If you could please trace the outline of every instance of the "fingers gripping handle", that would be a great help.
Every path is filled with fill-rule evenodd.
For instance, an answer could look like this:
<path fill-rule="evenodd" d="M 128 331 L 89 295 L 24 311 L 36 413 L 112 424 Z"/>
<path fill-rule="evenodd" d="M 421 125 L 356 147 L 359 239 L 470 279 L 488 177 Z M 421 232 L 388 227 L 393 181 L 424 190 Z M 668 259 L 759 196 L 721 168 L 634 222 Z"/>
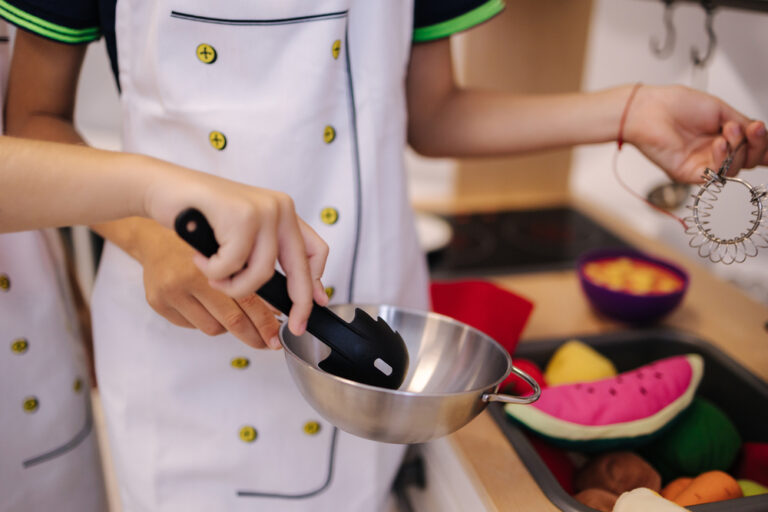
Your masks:
<path fill-rule="evenodd" d="M 369 344 L 361 344 L 359 340 L 366 338 L 330 310 L 314 303 L 307 325 L 308 331 L 326 344 L 342 358 L 346 360 L 343 364 L 345 371 L 344 376 L 356 378 L 349 373 L 356 368 L 354 362 L 371 360 L 372 365 L 377 356 L 372 358 L 363 351 Z M 199 211 L 193 208 L 189 208 L 178 215 L 175 221 L 175 228 L 180 237 L 207 257 L 213 256 L 220 249 L 214 233 L 205 216 Z M 286 277 L 276 270 L 273 275 L 256 293 L 287 316 L 292 306 L 292 301 L 288 294 Z M 385 370 L 375 368 L 376 371 L 389 375 Z M 367 380 L 357 376 L 357 380 L 370 381 L 370 375 Z"/>
<path fill-rule="evenodd" d="M 216 254 L 220 246 L 216 240 L 214 233 L 205 216 L 198 209 L 190 208 L 183 211 L 176 217 L 174 225 L 177 234 L 184 240 L 208 258 Z M 286 315 L 290 312 L 292 303 L 287 290 L 287 280 L 282 273 L 275 271 L 272 277 L 256 293 Z"/>

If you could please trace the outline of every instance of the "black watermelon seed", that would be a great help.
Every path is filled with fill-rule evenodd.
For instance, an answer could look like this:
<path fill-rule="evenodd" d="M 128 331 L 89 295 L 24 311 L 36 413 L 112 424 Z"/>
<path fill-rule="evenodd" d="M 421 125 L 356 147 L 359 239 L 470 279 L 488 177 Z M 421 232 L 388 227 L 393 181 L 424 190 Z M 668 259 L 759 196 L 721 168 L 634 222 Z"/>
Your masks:
<path fill-rule="evenodd" d="M 642 395 L 646 395 L 647 394 L 647 390 L 643 387 L 641 386 L 639 389 L 639 390 Z"/>
<path fill-rule="evenodd" d="M 610 388 L 609 391 L 609 393 L 613 396 L 615 396 L 617 392 L 616 391 L 614 388 Z"/>

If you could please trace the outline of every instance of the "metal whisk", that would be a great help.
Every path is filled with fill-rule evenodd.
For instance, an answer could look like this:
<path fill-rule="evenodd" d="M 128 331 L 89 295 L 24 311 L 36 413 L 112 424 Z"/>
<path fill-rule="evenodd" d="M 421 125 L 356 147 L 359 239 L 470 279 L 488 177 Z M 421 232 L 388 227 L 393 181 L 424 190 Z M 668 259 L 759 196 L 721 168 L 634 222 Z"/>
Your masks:
<path fill-rule="evenodd" d="M 726 176 L 735 155 L 744 144 L 742 141 L 734 150 L 730 151 L 717 172 L 707 168 L 703 175 L 705 181 L 696 194 L 692 194 L 693 204 L 686 207 L 692 210 L 692 215 L 684 219 L 688 227 L 685 233 L 692 236 L 688 244 L 697 250 L 700 257 L 707 258 L 716 263 L 721 262 L 725 264 L 742 263 L 749 257 L 757 256 L 758 248 L 768 248 L 768 224 L 766 213 L 768 209 L 768 190 L 765 185 L 753 186 L 744 180 Z M 728 238 L 719 236 L 712 231 L 709 220 L 703 220 L 712 216 L 712 210 L 724 188 L 728 183 L 736 183 L 747 188 L 750 195 L 750 203 L 754 209 L 750 213 L 749 225 L 739 235 Z"/>

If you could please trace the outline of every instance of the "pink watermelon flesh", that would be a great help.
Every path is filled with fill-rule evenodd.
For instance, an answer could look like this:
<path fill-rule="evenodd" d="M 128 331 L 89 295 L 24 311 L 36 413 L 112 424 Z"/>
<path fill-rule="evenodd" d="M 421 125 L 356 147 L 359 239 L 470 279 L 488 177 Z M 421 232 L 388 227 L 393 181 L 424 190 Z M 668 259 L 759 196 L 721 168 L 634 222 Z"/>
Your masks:
<path fill-rule="evenodd" d="M 526 407 L 533 407 L 561 420 L 583 425 L 608 425 L 633 421 L 648 417 L 663 409 L 681 396 L 690 385 L 693 373 L 690 363 L 685 356 L 676 356 L 660 360 L 614 377 L 598 381 L 563 385 L 546 388 L 538 401 Z"/>

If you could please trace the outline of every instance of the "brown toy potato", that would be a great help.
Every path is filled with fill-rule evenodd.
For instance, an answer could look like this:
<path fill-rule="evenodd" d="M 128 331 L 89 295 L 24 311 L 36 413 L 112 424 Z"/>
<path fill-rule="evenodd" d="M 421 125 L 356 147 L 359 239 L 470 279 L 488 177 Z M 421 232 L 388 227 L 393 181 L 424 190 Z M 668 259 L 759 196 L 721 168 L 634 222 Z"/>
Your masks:
<path fill-rule="evenodd" d="M 721 471 L 715 470 L 703 473 L 696 477 L 673 501 L 678 504 L 684 507 L 736 498 L 743 497 L 742 491 L 736 480 L 729 475 Z"/>
<path fill-rule="evenodd" d="M 619 496 L 603 489 L 592 488 L 590 489 L 586 489 L 573 496 L 576 500 L 585 505 L 603 512 L 611 512 Z"/>
<path fill-rule="evenodd" d="M 574 488 L 577 492 L 582 490 L 594 488 L 603 489 L 618 495 L 639 487 L 646 487 L 658 493 L 661 489 L 661 476 L 643 459 L 632 452 L 610 452 L 594 458 L 579 470 L 574 479 Z"/>

